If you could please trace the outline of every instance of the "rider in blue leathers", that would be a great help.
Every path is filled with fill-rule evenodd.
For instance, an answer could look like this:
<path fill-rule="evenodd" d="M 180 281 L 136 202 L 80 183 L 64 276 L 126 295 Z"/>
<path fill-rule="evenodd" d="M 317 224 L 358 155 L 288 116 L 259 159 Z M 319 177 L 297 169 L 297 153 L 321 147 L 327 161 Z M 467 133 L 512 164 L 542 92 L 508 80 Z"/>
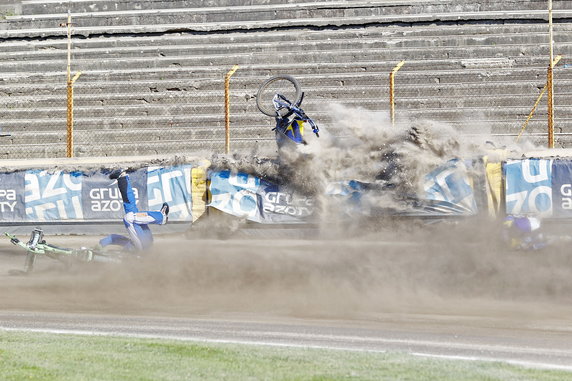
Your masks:
<path fill-rule="evenodd" d="M 279 148 L 281 148 L 293 142 L 296 144 L 307 144 L 304 138 L 304 124 L 307 122 L 311 127 L 313 132 L 319 137 L 319 129 L 315 122 L 309 117 L 305 113 L 300 107 L 303 97 L 299 100 L 297 104 L 293 104 L 283 96 L 279 94 L 276 94 L 273 99 L 273 104 L 276 111 L 276 126 L 274 129 L 276 132 L 276 141 Z"/>
<path fill-rule="evenodd" d="M 542 249 L 548 246 L 548 242 L 541 229 L 541 221 L 539 218 L 531 216 L 520 216 L 510 215 L 505 218 L 503 224 L 504 228 L 502 232 L 503 238 L 510 248 L 516 250 L 529 250 L 533 251 Z"/>
<path fill-rule="evenodd" d="M 127 250 L 140 251 L 148 249 L 152 246 L 153 240 L 152 233 L 148 225 L 153 224 L 164 225 L 168 219 L 169 207 L 167 203 L 164 203 L 160 211 L 146 211 L 140 212 L 137 207 L 136 201 L 129 177 L 125 171 L 117 170 L 108 175 L 110 179 L 116 180 L 122 197 L 125 214 L 123 220 L 125 226 L 129 234 L 129 238 L 118 234 L 112 234 L 100 240 L 98 245 L 102 248 L 109 245 L 117 245 L 121 246 Z"/>

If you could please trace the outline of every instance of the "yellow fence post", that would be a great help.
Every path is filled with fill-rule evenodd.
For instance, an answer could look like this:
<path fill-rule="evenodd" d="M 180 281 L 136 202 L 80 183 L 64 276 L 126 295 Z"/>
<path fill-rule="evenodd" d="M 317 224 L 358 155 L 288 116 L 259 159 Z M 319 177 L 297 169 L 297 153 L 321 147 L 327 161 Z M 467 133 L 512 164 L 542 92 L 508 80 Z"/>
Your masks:
<path fill-rule="evenodd" d="M 71 79 L 71 46 L 72 26 L 71 11 L 68 10 L 67 22 L 59 25 L 62 27 L 67 27 L 67 157 L 69 158 L 73 157 L 73 85 L 82 73 L 80 71 Z"/>
<path fill-rule="evenodd" d="M 395 75 L 399 70 L 405 63 L 404 59 L 397 65 L 396 65 L 392 71 L 389 76 L 389 93 L 390 109 L 390 113 L 392 126 L 396 125 L 395 124 L 395 112 L 394 91 L 394 79 Z"/>
<path fill-rule="evenodd" d="M 548 92 L 547 96 L 548 122 L 548 148 L 554 148 L 554 100 L 553 73 L 554 64 L 553 55 L 553 38 L 552 15 L 552 0 L 549 0 L 548 5 L 549 31 L 549 56 L 550 54 L 549 67 L 547 73 L 547 88 Z"/>
<path fill-rule="evenodd" d="M 553 67 L 549 65 L 547 72 L 547 82 L 546 86 L 548 91 L 547 98 L 548 132 L 548 148 L 554 148 L 554 109 L 553 86 Z"/>
<path fill-rule="evenodd" d="M 239 67 L 238 65 L 234 65 L 230 71 L 226 73 L 225 80 L 225 153 L 229 155 L 230 149 L 230 79 L 235 72 L 236 72 Z"/>
<path fill-rule="evenodd" d="M 75 82 L 82 73 L 78 71 L 72 79 L 68 80 L 67 85 L 67 157 L 69 158 L 73 157 L 73 86 Z"/>

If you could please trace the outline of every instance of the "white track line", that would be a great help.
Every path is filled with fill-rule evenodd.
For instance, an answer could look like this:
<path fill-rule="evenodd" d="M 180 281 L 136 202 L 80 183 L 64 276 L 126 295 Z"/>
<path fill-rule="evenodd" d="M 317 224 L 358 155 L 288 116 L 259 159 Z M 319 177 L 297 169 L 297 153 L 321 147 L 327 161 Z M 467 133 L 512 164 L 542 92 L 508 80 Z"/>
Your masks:
<path fill-rule="evenodd" d="M 176 337 L 167 335 L 155 334 L 119 333 L 108 331 L 97 331 L 66 329 L 17 328 L 0 327 L 0 330 L 8 332 L 21 332 L 76 335 L 89 336 L 116 337 L 121 337 L 141 339 L 156 339 L 195 342 L 203 343 L 224 344 L 250 345 L 274 347 L 334 350 L 354 352 L 377 353 L 390 353 L 386 350 L 364 349 L 324 345 L 281 343 L 261 341 L 218 339 L 202 338 Z M 448 360 L 474 361 L 493 362 L 500 362 L 522 367 L 553 370 L 560 370 L 572 372 L 572 366 L 545 363 L 519 360 L 502 359 L 486 357 L 470 356 L 445 355 L 417 352 L 403 352 L 407 354 L 418 357 L 438 358 Z M 415 341 L 399 340 L 401 342 L 406 342 L 415 343 Z"/>

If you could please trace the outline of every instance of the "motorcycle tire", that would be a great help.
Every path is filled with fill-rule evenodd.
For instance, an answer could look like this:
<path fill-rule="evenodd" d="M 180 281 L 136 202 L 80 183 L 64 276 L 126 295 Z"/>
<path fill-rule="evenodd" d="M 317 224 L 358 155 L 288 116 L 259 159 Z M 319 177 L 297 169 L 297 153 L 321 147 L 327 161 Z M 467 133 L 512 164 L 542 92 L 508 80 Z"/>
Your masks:
<path fill-rule="evenodd" d="M 282 95 L 293 104 L 297 104 L 302 98 L 302 90 L 297 80 L 293 76 L 287 75 L 277 75 L 266 80 L 260 87 L 256 96 L 256 103 L 259 110 L 265 115 L 273 117 L 283 117 L 286 115 L 279 115 L 274 107 L 272 100 L 275 94 L 278 93 Z"/>

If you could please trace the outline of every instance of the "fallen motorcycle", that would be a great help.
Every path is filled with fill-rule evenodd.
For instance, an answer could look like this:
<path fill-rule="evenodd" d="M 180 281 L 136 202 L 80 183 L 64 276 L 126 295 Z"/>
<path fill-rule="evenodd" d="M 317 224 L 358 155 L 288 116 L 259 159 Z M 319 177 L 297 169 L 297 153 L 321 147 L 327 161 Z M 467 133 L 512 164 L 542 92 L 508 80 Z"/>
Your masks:
<path fill-rule="evenodd" d="M 127 252 L 123 250 L 115 250 L 105 249 L 97 247 L 93 248 L 81 247 L 77 249 L 60 247 L 46 242 L 42 228 L 35 228 L 32 232 L 28 241 L 24 242 L 12 234 L 5 233 L 5 236 L 9 238 L 11 243 L 25 250 L 26 256 L 24 270 L 11 270 L 10 275 L 23 275 L 33 271 L 35 261 L 38 256 L 45 256 L 63 263 L 67 266 L 71 266 L 74 262 L 81 263 L 93 262 L 106 263 L 122 263 L 125 259 L 137 257 L 134 253 Z"/>

